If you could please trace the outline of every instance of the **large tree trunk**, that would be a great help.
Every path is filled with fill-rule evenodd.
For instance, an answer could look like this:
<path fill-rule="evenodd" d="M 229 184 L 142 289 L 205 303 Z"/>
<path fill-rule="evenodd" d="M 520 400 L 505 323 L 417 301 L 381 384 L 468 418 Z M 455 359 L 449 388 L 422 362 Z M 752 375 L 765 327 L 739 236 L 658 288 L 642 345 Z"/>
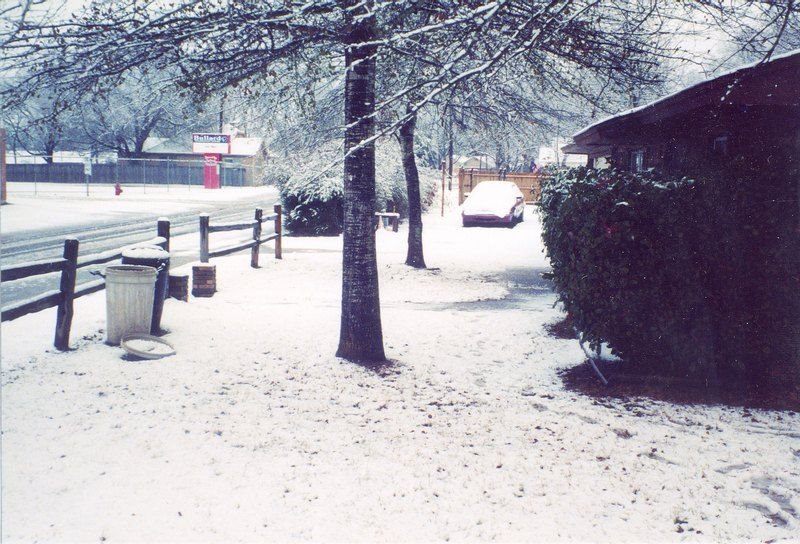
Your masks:
<path fill-rule="evenodd" d="M 347 155 L 344 162 L 344 224 L 342 308 L 340 338 L 337 356 L 360 362 L 375 362 L 385 360 L 383 345 L 375 242 L 374 213 L 376 209 L 375 178 L 375 149 L 373 143 L 366 144 L 351 152 L 374 134 L 375 80 L 375 46 L 363 47 L 358 44 L 375 41 L 376 31 L 374 17 L 363 16 L 352 24 L 345 54 L 346 71 L 345 90 L 345 151 Z"/>
<path fill-rule="evenodd" d="M 416 124 L 416 113 L 400 128 L 400 141 L 402 152 L 402 160 L 407 188 L 409 215 L 409 227 L 407 256 L 405 264 L 417 268 L 426 268 L 423 252 L 422 233 L 423 228 L 422 219 L 422 205 L 421 201 L 419 177 L 414 150 L 414 140 Z M 407 109 L 407 113 L 411 112 L 410 105 Z"/>

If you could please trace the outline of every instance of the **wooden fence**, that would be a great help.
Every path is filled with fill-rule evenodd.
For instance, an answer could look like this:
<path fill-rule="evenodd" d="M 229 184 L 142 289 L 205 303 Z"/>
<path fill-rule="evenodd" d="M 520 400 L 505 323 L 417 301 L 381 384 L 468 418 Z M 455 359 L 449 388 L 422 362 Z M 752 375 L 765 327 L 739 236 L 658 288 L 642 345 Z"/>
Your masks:
<path fill-rule="evenodd" d="M 263 216 L 263 209 L 256 208 L 254 220 L 242 223 L 222 223 L 211 225 L 209 214 L 200 214 L 200 261 L 207 264 L 210 258 L 223 256 L 241 251 L 245 249 L 251 249 L 251 264 L 252 268 L 258 268 L 260 245 L 275 239 L 275 259 L 282 259 L 282 247 L 281 242 L 282 238 L 281 205 L 276 204 L 273 209 L 274 213 L 268 216 Z M 252 241 L 241 244 L 233 245 L 210 251 L 210 233 L 217 232 L 241 230 L 252 229 Z M 274 233 L 262 238 L 262 223 L 274 220 Z"/>
<path fill-rule="evenodd" d="M 527 204 L 532 204 L 538 201 L 541 195 L 541 188 L 542 180 L 548 176 L 544 174 L 536 173 L 531 173 L 505 172 L 501 170 L 469 169 L 460 169 L 458 175 L 459 201 L 458 199 L 459 206 L 463 203 L 467 196 L 478 183 L 482 181 L 502 179 L 516 183 L 524 195 Z"/>
<path fill-rule="evenodd" d="M 76 287 L 77 269 L 103 264 L 120 259 L 125 248 L 120 248 L 78 259 L 79 243 L 78 239 L 67 239 L 64 243 L 63 258 L 46 260 L 2 267 L 0 271 L 0 282 L 14 281 L 55 272 L 61 272 L 59 289 L 50 291 L 20 302 L 2 308 L 0 320 L 7 321 L 56 306 L 58 307 L 56 321 L 54 345 L 59 350 L 68 350 L 70 333 L 73 315 L 73 303 L 75 299 L 105 289 L 105 279 L 99 279 L 88 282 Z M 157 237 L 143 243 L 159 245 L 169 252 L 170 224 L 168 220 L 162 219 L 157 222 Z"/>

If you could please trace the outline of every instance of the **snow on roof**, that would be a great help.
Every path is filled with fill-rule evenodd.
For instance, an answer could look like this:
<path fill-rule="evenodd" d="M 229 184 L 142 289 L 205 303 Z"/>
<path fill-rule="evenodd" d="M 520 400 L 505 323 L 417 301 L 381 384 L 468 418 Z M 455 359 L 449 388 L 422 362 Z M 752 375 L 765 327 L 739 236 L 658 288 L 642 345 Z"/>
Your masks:
<path fill-rule="evenodd" d="M 191 153 L 191 143 L 187 146 L 182 146 L 180 140 L 161 137 L 157 137 L 151 136 L 146 139 L 141 150 L 145 153 Z"/>
<path fill-rule="evenodd" d="M 580 130 L 573 135 L 574 139 L 609 121 L 626 117 L 663 103 L 672 99 L 679 95 L 698 89 L 712 82 L 732 75 L 750 70 L 759 66 L 771 64 L 779 60 L 797 55 L 800 56 L 800 49 L 795 49 L 786 53 L 774 56 L 768 61 L 758 61 L 741 66 L 718 75 L 704 80 L 684 88 L 641 106 L 635 107 L 607 117 L 600 120 Z"/>
<path fill-rule="evenodd" d="M 463 167 L 470 161 L 477 161 L 481 164 L 485 164 L 489 168 L 495 167 L 495 162 L 494 158 L 488 155 L 470 155 L 468 156 L 460 156 L 454 159 L 455 166 L 459 167 Z"/>

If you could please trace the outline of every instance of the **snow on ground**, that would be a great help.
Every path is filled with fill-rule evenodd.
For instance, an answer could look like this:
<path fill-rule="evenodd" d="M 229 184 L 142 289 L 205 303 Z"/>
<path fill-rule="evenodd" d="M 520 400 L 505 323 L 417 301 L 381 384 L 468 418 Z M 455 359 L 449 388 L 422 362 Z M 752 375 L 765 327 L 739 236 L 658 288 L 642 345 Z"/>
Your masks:
<path fill-rule="evenodd" d="M 215 190 L 205 190 L 201 187 L 181 186 L 125 186 L 122 194 L 115 197 L 113 184 L 92 184 L 87 197 L 85 185 L 76 184 L 12 182 L 8 184 L 8 199 L 10 203 L 0 208 L 0 232 L 7 234 L 24 230 L 66 227 L 75 227 L 99 220 L 121 220 L 140 217 L 143 213 L 168 215 L 210 207 L 216 203 L 250 199 L 257 201 L 267 195 L 274 195 L 275 189 L 271 186 L 245 187 L 226 187 Z"/>
<path fill-rule="evenodd" d="M 103 344 L 104 293 L 78 300 L 72 336 L 74 351 L 59 354 L 51 349 L 54 310 L 2 324 L 2 399 L 3 537 L 5 542 L 478 541 L 718 542 L 800 541 L 800 417 L 795 413 L 667 404 L 643 399 L 597 400 L 564 390 L 557 372 L 584 360 L 576 343 L 547 337 L 542 326 L 560 318 L 553 293 L 538 274 L 547 268 L 534 211 L 529 207 L 526 222 L 513 229 L 461 229 L 456 211 L 425 218 L 426 260 L 431 269 L 420 271 L 404 267 L 405 233 L 378 232 L 383 327 L 387 354 L 393 364 L 380 373 L 334 358 L 339 326 L 341 238 L 286 238 L 281 262 L 263 251 L 261 269 L 251 269 L 247 252 L 215 260 L 219 291 L 212 299 L 167 300 L 162 323 L 178 354 L 158 361 L 132 361 L 121 349 Z"/>

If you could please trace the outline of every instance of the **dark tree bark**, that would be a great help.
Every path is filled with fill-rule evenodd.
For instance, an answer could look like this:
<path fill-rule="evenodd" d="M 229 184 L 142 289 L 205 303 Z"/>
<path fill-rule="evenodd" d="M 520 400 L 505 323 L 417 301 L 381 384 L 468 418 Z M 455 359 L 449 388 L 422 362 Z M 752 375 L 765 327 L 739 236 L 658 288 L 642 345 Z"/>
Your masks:
<path fill-rule="evenodd" d="M 56 150 L 56 148 L 59 142 L 59 139 L 54 132 L 48 132 L 42 147 L 44 154 L 44 159 L 46 164 L 54 164 L 54 158 L 53 156 Z"/>
<path fill-rule="evenodd" d="M 448 190 L 452 190 L 453 168 L 454 140 L 453 117 L 452 109 L 450 109 L 446 122 L 448 139 L 448 156 L 447 160 L 448 168 Z"/>
<path fill-rule="evenodd" d="M 414 150 L 414 141 L 417 117 L 415 113 L 407 122 L 400 127 L 399 137 L 402 153 L 402 161 L 407 188 L 409 215 L 409 225 L 407 257 L 405 264 L 415 268 L 426 268 L 423 251 L 422 234 L 423 227 L 422 220 L 422 205 L 421 201 L 419 177 Z M 411 107 L 407 106 L 407 113 L 411 113 Z"/>
<path fill-rule="evenodd" d="M 365 46 L 359 44 L 374 42 L 377 35 L 374 18 L 364 16 L 353 23 L 346 41 L 345 112 L 344 209 L 343 281 L 340 338 L 336 356 L 359 362 L 376 362 L 385 360 L 382 336 L 374 223 L 374 213 L 376 209 L 375 176 L 375 143 L 363 143 L 374 135 L 376 47 L 372 45 Z"/>

